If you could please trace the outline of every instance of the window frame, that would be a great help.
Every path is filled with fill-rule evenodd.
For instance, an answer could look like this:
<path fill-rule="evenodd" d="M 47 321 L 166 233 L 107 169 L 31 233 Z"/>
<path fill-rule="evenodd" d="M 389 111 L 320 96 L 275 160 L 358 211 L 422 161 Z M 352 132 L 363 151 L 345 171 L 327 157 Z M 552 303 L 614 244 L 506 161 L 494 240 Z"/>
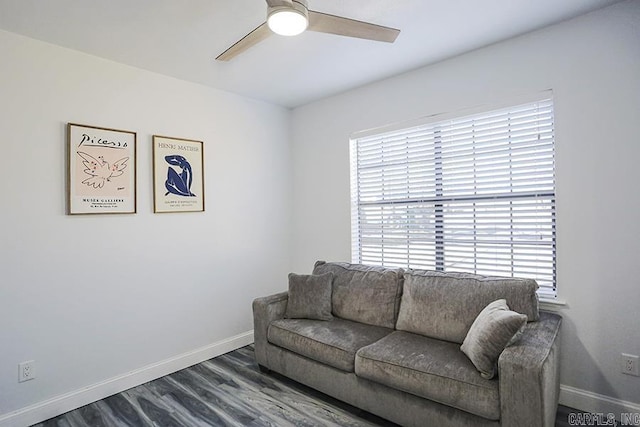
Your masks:
<path fill-rule="evenodd" d="M 506 109 L 515 109 L 524 105 L 549 101 L 551 105 L 550 119 L 551 125 L 551 174 L 553 187 L 552 191 L 540 195 L 540 200 L 549 200 L 550 218 L 551 259 L 550 264 L 551 286 L 547 283 L 538 290 L 541 299 L 553 301 L 557 299 L 557 249 L 556 232 L 557 228 L 556 213 L 555 152 L 555 122 L 553 93 L 549 90 L 530 96 L 513 98 L 498 104 L 480 106 L 451 113 L 437 114 L 414 120 L 352 134 L 350 138 L 351 218 L 352 262 L 359 263 L 364 259 L 362 254 L 361 209 L 364 204 L 359 196 L 358 161 L 358 143 L 365 139 L 427 126 L 433 126 L 442 123 L 468 119 L 473 116 L 488 115 Z M 433 136 L 436 155 L 434 164 L 435 188 L 435 196 L 433 200 L 434 216 L 435 251 L 434 270 L 446 271 L 445 256 L 446 209 L 444 205 L 447 201 L 442 192 L 442 155 L 438 163 L 437 151 L 442 149 L 442 141 Z M 482 196 L 477 196 L 469 200 L 478 202 L 482 200 Z M 503 270 L 490 275 L 507 276 Z M 511 213 L 511 230 L 513 230 L 514 213 Z M 477 256 L 474 251 L 473 264 L 477 265 Z M 512 174 L 512 167 L 503 170 Z M 412 265 L 399 265 L 405 268 L 412 268 Z M 513 273 L 514 261 L 512 256 L 511 265 Z M 531 277 L 524 275 L 515 275 L 519 277 Z M 474 230 L 474 239 L 477 234 Z M 494 199 L 493 195 L 488 200 Z M 448 271 L 456 271 L 455 268 Z"/>

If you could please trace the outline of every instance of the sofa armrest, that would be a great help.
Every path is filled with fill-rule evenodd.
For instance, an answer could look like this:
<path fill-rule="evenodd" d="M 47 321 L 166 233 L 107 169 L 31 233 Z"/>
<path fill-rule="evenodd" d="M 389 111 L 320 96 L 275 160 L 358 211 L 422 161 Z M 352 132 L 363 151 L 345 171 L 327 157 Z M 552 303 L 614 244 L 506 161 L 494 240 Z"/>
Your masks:
<path fill-rule="evenodd" d="M 284 318 L 288 300 L 288 293 L 287 291 L 255 299 L 252 304 L 254 325 L 254 347 L 257 363 L 262 366 L 269 367 L 266 349 L 268 328 L 272 321 Z"/>
<path fill-rule="evenodd" d="M 521 337 L 515 344 L 506 348 L 501 355 L 498 362 L 501 406 L 501 426 L 509 426 L 554 427 L 559 393 L 559 332 L 562 318 L 557 314 L 541 311 L 539 321 L 527 323 Z"/>

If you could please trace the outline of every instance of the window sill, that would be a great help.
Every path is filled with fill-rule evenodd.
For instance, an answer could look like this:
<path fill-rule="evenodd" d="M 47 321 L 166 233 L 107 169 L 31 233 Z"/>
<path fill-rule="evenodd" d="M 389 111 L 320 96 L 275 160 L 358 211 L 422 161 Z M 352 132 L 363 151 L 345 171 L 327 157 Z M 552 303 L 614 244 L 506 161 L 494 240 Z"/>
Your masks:
<path fill-rule="evenodd" d="M 557 311 L 567 307 L 567 303 L 564 301 L 559 299 L 543 298 L 539 298 L 539 305 L 540 309 L 552 311 Z"/>

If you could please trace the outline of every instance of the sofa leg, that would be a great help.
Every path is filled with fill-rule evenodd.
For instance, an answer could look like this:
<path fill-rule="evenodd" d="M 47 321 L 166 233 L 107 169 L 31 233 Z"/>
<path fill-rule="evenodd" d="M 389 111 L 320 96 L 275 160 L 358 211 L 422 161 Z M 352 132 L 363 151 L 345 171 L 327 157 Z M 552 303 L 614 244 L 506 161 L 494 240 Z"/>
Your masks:
<path fill-rule="evenodd" d="M 267 374 L 268 374 L 272 371 L 270 369 L 262 365 L 258 364 L 259 369 L 262 373 Z"/>

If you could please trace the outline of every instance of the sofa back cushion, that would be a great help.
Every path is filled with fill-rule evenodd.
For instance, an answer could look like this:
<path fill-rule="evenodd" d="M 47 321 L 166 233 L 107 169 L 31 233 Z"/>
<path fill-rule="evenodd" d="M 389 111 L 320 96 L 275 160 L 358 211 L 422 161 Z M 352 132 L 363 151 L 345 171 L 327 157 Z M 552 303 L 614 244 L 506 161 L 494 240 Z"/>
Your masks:
<path fill-rule="evenodd" d="M 335 316 L 345 319 L 382 327 L 394 328 L 396 321 L 402 293 L 403 270 L 344 263 L 327 263 L 323 261 L 317 261 L 312 274 L 333 273 L 332 311 Z"/>
<path fill-rule="evenodd" d="M 489 303 L 498 299 L 505 299 L 511 310 L 526 315 L 528 321 L 537 321 L 539 317 L 537 291 L 538 286 L 535 280 L 483 276 L 465 273 L 447 273 L 435 271 L 409 270 L 404 275 L 403 294 L 396 329 L 462 344 L 471 326 L 478 315 Z"/>

